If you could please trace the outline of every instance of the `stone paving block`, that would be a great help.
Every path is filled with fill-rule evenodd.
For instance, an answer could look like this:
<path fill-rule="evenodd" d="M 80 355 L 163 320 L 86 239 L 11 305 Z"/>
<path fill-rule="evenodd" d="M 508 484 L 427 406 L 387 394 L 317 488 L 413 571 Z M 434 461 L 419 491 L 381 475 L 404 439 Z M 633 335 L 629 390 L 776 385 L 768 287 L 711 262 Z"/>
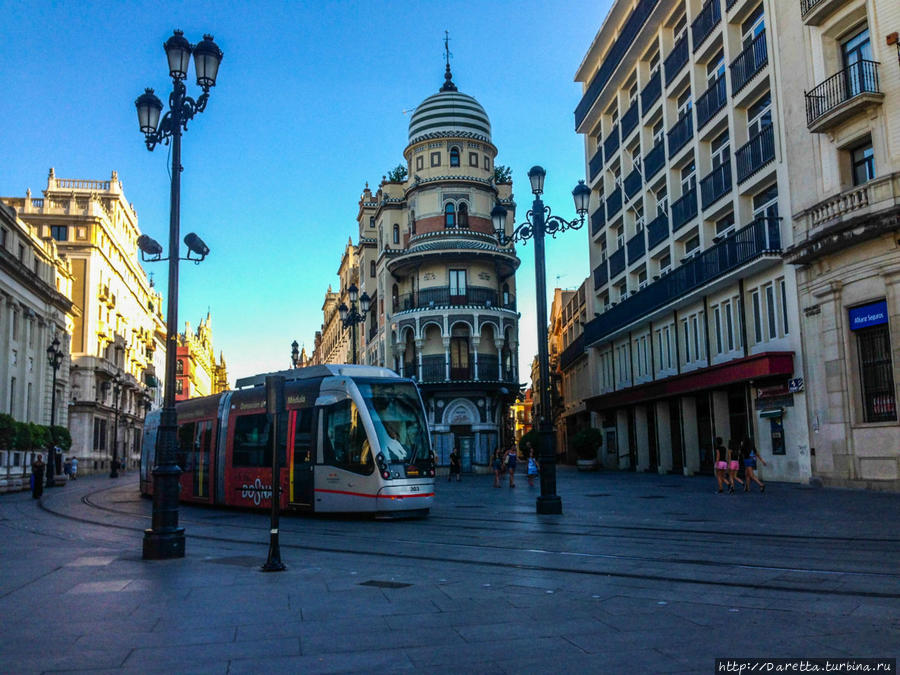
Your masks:
<path fill-rule="evenodd" d="M 443 645 L 414 648 L 405 648 L 403 651 L 417 668 L 429 668 L 434 665 L 439 666 L 457 663 L 461 671 L 477 668 L 477 664 L 485 662 L 502 662 L 504 655 L 515 654 L 524 657 L 553 653 L 562 658 L 569 654 L 583 654 L 582 650 L 561 638 L 535 638 L 521 639 L 509 636 L 501 643 L 484 641 L 466 644 L 463 648 L 456 645 Z"/>
<path fill-rule="evenodd" d="M 288 657 L 278 656 L 261 660 L 239 658 L 231 661 L 228 675 L 266 675 L 270 673 L 277 675 L 285 673 L 323 674 L 336 673 L 352 673 L 399 672 L 415 670 L 414 664 L 399 650 L 378 650 L 368 651 L 296 656 Z"/>
<path fill-rule="evenodd" d="M 122 647 L 126 646 L 134 649 L 172 646 L 195 645 L 230 642 L 234 641 L 236 630 L 233 626 L 214 629 L 206 629 L 190 631 L 166 630 L 155 632 L 123 631 L 112 631 L 84 634 L 72 643 L 75 649 L 102 649 L 112 647 Z"/>
<path fill-rule="evenodd" d="M 170 664 L 174 669 L 181 663 L 203 663 L 209 661 L 215 661 L 239 659 L 250 659 L 265 660 L 281 656 L 293 656 L 300 655 L 300 640 L 295 638 L 281 638 L 265 640 L 236 642 L 228 641 L 195 645 L 181 645 L 161 647 L 134 648 L 123 665 L 129 667 L 156 666 L 162 664 Z"/>

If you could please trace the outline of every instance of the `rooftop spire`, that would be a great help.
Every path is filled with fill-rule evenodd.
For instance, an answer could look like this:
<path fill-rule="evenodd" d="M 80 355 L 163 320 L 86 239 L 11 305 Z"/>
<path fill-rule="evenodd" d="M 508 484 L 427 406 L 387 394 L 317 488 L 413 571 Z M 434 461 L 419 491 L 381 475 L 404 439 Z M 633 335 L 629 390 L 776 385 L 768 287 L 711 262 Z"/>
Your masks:
<path fill-rule="evenodd" d="M 445 37 L 444 41 L 445 45 L 445 60 L 446 64 L 445 75 L 445 82 L 439 91 L 456 91 L 458 90 L 452 79 L 452 75 L 450 67 L 450 59 L 452 55 L 449 49 L 449 33 L 445 29 Z"/>

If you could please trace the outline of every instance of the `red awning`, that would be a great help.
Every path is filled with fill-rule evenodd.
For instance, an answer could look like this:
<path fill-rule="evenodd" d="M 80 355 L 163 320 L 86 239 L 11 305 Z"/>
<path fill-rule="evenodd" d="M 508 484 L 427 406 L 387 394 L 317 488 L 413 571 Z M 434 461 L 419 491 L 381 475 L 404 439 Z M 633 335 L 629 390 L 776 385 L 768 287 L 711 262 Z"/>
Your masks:
<path fill-rule="evenodd" d="M 737 383 L 774 377 L 791 377 L 793 373 L 793 362 L 794 352 L 766 352 L 719 364 L 644 384 L 586 399 L 587 408 L 594 412 L 622 406 L 722 387 Z"/>

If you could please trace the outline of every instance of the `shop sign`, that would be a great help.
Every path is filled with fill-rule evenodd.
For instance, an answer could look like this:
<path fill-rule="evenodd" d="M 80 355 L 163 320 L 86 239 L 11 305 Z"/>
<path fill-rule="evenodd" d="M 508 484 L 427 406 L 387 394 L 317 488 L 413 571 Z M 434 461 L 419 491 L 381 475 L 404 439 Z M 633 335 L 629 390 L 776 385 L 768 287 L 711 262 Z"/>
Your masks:
<path fill-rule="evenodd" d="M 849 309 L 850 330 L 857 330 L 888 323 L 887 305 L 885 300 L 854 308 Z"/>
<path fill-rule="evenodd" d="M 763 399 L 786 396 L 790 393 L 788 386 L 785 383 L 773 386 L 765 387 L 759 387 L 757 390 L 757 399 Z"/>
<path fill-rule="evenodd" d="M 787 394 L 783 396 L 776 396 L 760 398 L 755 401 L 755 408 L 759 411 L 780 409 L 787 407 L 794 407 L 794 398 L 792 394 Z"/>

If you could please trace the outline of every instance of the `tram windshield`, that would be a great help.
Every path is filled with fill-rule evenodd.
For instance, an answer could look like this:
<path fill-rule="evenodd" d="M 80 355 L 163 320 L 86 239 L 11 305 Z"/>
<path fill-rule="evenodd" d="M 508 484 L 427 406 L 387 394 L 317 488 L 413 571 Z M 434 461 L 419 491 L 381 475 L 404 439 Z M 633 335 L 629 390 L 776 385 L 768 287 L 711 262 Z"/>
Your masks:
<path fill-rule="evenodd" d="M 356 382 L 372 418 L 373 425 L 376 431 L 381 451 L 388 463 L 400 463 L 407 464 L 430 459 L 430 450 L 421 401 L 414 385 L 407 383 L 370 383 Z"/>

